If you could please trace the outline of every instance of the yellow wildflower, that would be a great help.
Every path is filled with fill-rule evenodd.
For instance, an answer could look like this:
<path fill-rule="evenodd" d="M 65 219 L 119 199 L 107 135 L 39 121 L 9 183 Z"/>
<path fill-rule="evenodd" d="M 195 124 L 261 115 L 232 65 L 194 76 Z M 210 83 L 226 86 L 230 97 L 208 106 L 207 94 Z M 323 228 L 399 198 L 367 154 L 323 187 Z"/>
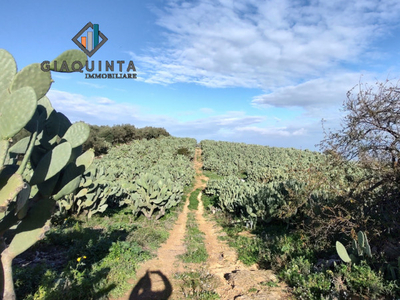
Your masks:
<path fill-rule="evenodd" d="M 77 260 L 77 262 L 80 262 L 82 258 L 83 257 L 78 257 Z"/>

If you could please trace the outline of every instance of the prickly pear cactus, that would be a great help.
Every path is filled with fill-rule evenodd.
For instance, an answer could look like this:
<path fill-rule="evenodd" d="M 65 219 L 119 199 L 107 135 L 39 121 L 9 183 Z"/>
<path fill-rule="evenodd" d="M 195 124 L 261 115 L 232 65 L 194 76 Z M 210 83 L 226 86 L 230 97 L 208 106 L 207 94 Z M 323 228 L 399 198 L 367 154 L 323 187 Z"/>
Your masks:
<path fill-rule="evenodd" d="M 179 203 L 183 192 L 183 190 L 171 181 L 162 179 L 156 175 L 145 173 L 136 180 L 134 189 L 137 191 L 132 194 L 130 199 L 125 202 L 131 205 L 136 213 L 142 213 L 149 219 L 156 218 L 154 219 L 159 219 L 165 214 L 166 210 L 171 208 Z"/>
<path fill-rule="evenodd" d="M 112 185 L 113 181 L 112 178 L 108 180 L 101 169 L 92 167 L 82 176 L 79 186 L 74 193 L 72 193 L 63 198 L 59 203 L 60 212 L 62 213 L 77 214 L 84 213 L 89 218 L 96 213 L 101 213 L 107 210 L 109 198 L 122 196 L 123 190 L 120 184 Z"/>
<path fill-rule="evenodd" d="M 50 102 L 45 95 L 50 88 L 52 81 L 50 72 L 41 71 L 40 64 L 31 64 L 18 72 L 14 58 L 5 49 L 0 49 L 0 238 L 1 242 L 0 246 L 2 267 L 4 282 L 2 289 L 3 299 L 15 299 L 14 287 L 12 277 L 12 260 L 26 250 L 43 237 L 57 200 L 64 196 L 73 192 L 79 185 L 82 173 L 89 167 L 95 155 L 90 151 L 82 154 L 82 145 L 89 135 L 89 126 L 81 122 L 73 124 L 62 114 L 53 109 Z M 85 65 L 87 58 L 83 52 L 75 50 L 70 50 L 63 53 L 60 57 L 66 57 L 67 64 L 78 61 Z M 13 136 L 25 127 L 32 135 L 10 147 Z M 3 240 L 3 235 L 11 227 L 15 228 L 8 244 Z"/>
<path fill-rule="evenodd" d="M 336 243 L 336 249 L 339 256 L 343 261 L 347 263 L 351 262 L 353 263 L 357 263 L 359 262 L 361 257 L 365 255 L 369 257 L 372 257 L 371 249 L 367 239 L 366 235 L 363 231 L 359 231 L 357 235 L 357 240 L 353 239 L 352 242 L 352 253 L 348 254 L 347 250 L 346 249 L 342 243 L 338 241 Z"/>

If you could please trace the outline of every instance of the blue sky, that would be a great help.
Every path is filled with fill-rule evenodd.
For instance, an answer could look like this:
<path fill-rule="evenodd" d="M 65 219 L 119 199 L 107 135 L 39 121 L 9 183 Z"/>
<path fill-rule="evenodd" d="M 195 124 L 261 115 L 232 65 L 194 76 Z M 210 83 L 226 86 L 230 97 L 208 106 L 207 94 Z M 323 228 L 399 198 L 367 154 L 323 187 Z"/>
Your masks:
<path fill-rule="evenodd" d="M 73 121 L 84 121 L 96 125 L 132 124 L 138 127 L 149 126 L 163 127 L 176 136 L 250 143 L 273 146 L 317 149 L 313 146 L 323 138 L 321 119 L 327 120 L 326 127 L 339 128 L 342 114 L 339 110 L 348 90 L 355 86 L 360 80 L 365 83 L 388 79 L 399 80 L 399 36 L 400 2 L 391 0 L 321 1 L 258 0 L 170 1 L 153 0 L 141 1 L 24 1 L 2 1 L 1 9 L 4 13 L 0 19 L 0 46 L 14 55 L 19 69 L 31 63 L 51 60 L 65 50 L 78 48 L 70 39 L 88 22 L 97 23 L 109 40 L 89 60 L 100 61 L 122 60 L 135 62 L 138 79 L 86 79 L 82 73 L 52 73 L 54 81 L 48 95 L 54 107 L 65 114 Z"/>

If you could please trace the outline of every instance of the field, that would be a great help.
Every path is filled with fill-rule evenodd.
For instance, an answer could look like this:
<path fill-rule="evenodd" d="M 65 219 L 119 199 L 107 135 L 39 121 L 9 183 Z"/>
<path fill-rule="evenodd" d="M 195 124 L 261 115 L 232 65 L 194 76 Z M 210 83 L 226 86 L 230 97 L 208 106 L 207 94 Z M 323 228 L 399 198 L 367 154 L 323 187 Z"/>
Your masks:
<path fill-rule="evenodd" d="M 172 137 L 165 129 L 148 127 L 137 129 L 131 125 L 108 127 L 90 126 L 83 122 L 71 123 L 67 117 L 54 109 L 46 95 L 52 82 L 50 73 L 41 71 L 38 64 L 32 64 L 17 72 L 16 64 L 11 54 L 0 48 L 0 226 L 2 278 L 1 292 L 4 299 L 277 299 L 398 299 L 400 295 L 400 228 L 399 215 L 400 175 L 398 165 L 398 113 L 392 114 L 392 89 L 380 84 L 382 107 L 378 107 L 377 97 L 366 93 L 348 101 L 348 127 L 327 137 L 323 152 L 203 140 L 198 145 L 196 139 Z M 86 62 L 86 55 L 76 49 L 60 54 L 59 60 Z"/>
<path fill-rule="evenodd" d="M 338 298 L 353 294 L 377 299 L 398 293 L 397 283 L 372 269 L 380 258 L 375 254 L 373 259 L 364 256 L 356 265 L 342 262 L 335 249 L 336 237 L 344 243 L 349 237 L 338 227 L 320 236 L 324 226 L 334 226 L 327 221 L 311 232 L 309 226 L 317 224 L 318 215 L 312 216 L 309 200 L 322 211 L 334 193 L 365 173 L 354 165 L 328 170 L 327 157 L 314 152 L 221 142 L 201 141 L 201 149 L 196 147 L 196 140 L 168 137 L 138 141 L 116 147 L 100 159 L 96 159 L 92 167 L 83 175 L 80 186 L 75 193 L 61 201 L 46 237 L 15 259 L 15 286 L 18 299 L 130 299 L 156 299 L 230 299 L 243 294 L 253 297 L 272 297 L 276 299 L 329 299 L 330 294 Z M 328 178 L 334 178 L 341 185 L 333 188 Z M 352 220 L 343 220 L 343 227 Z M 167 200 L 160 195 L 169 195 Z"/>

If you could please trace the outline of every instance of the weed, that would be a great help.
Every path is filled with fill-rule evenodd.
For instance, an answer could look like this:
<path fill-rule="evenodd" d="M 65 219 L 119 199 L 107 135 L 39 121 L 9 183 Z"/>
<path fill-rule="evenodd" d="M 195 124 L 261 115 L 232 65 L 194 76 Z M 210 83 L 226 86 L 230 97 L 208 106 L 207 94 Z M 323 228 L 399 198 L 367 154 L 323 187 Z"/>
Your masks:
<path fill-rule="evenodd" d="M 213 300 L 220 299 L 219 295 L 214 291 L 217 286 L 217 279 L 213 275 L 208 272 L 204 270 L 201 270 L 196 272 L 189 272 L 179 273 L 175 274 L 175 278 L 180 281 L 181 290 L 185 298 L 191 299 L 204 300 Z"/>
<path fill-rule="evenodd" d="M 203 206 L 207 209 L 209 210 L 212 206 L 213 207 L 216 202 L 216 200 L 217 196 L 209 196 L 203 193 L 202 194 L 202 198 Z"/>
<path fill-rule="evenodd" d="M 258 289 L 254 287 L 253 287 L 249 289 L 248 288 L 248 293 L 254 293 L 258 291 Z"/>

